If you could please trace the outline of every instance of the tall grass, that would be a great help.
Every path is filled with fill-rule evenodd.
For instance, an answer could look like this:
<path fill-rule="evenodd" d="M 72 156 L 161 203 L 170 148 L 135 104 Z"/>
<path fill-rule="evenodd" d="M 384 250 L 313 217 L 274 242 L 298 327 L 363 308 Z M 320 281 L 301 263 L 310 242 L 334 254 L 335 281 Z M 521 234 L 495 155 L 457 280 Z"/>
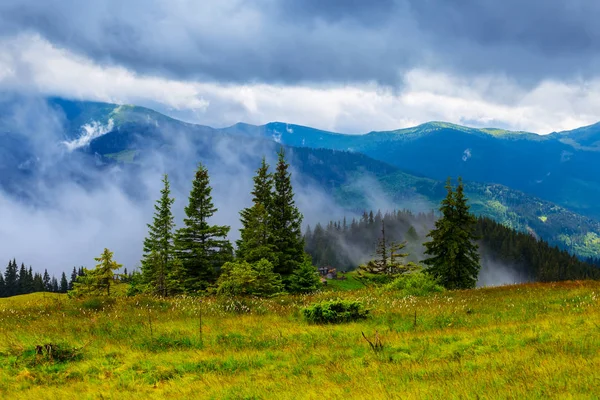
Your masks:
<path fill-rule="evenodd" d="M 101 305 L 49 295 L 35 294 L 0 300 L 0 398 L 45 399 L 68 398 L 89 399 L 112 398 L 213 398 L 218 399 L 265 398 L 516 398 L 593 397 L 598 394 L 600 362 L 600 313 L 598 297 L 600 281 L 521 285 L 439 293 L 422 297 L 403 296 L 402 292 L 365 289 L 346 292 L 325 292 L 313 295 L 277 297 L 265 300 L 248 298 L 184 297 L 166 300 L 146 297 L 123 298 Z M 316 325 L 305 322 L 300 309 L 315 303 L 336 298 L 359 302 L 371 311 L 369 319 L 338 325 Z M 78 353 L 76 358 L 57 360 L 35 352 L 36 345 L 47 344 Z M 373 337 L 376 331 L 383 344 L 383 351 L 373 352 L 361 334 Z"/>

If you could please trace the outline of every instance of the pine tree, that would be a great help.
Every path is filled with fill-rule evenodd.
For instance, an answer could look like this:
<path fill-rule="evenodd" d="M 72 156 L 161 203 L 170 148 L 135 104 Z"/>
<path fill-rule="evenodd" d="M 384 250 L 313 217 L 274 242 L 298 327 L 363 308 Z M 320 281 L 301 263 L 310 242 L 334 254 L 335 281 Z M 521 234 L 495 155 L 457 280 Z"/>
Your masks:
<path fill-rule="evenodd" d="M 102 254 L 94 260 L 98 263 L 95 268 L 90 270 L 84 269 L 84 274 L 78 277 L 76 281 L 73 285 L 73 289 L 68 292 L 69 296 L 78 297 L 88 295 L 103 295 L 110 296 L 110 289 L 114 284 L 114 271 L 122 267 L 122 265 L 113 260 L 113 253 L 109 249 L 105 248 Z"/>
<path fill-rule="evenodd" d="M 447 195 L 442 202 L 440 209 L 442 217 L 436 221 L 435 228 L 428 235 L 432 240 L 425 243 L 426 250 L 425 254 L 431 256 L 423 262 L 430 267 L 426 270 L 435 277 L 446 289 L 462 289 L 475 287 L 480 266 L 479 262 L 478 247 L 474 242 L 477 238 L 475 234 L 475 226 L 476 220 L 469 212 L 469 207 L 463 191 L 463 185 L 460 179 L 456 192 L 454 192 L 449 178 L 446 185 Z"/>
<path fill-rule="evenodd" d="M 167 174 L 165 174 L 162 181 L 164 186 L 161 192 L 161 198 L 156 202 L 153 223 L 148 225 L 149 230 L 148 235 L 144 241 L 144 252 L 142 262 L 142 273 L 145 283 L 153 288 L 156 293 L 166 297 L 167 293 L 167 284 L 166 280 L 174 255 L 173 230 L 175 225 L 171 208 L 175 198 L 170 198 L 170 186 Z"/>
<path fill-rule="evenodd" d="M 269 214 L 271 225 L 271 230 L 276 258 L 276 263 L 274 267 L 274 271 L 282 276 L 287 286 L 287 280 L 294 271 L 299 268 L 304 259 L 304 240 L 301 231 L 302 215 L 295 204 L 293 190 L 291 180 L 291 174 L 288 170 L 289 166 L 285 159 L 285 154 L 282 147 L 278 155 L 278 162 L 274 176 L 274 190 L 272 203 L 270 207 Z"/>
<path fill-rule="evenodd" d="M 35 273 L 34 276 L 33 280 L 33 284 L 34 292 L 41 292 L 45 291 L 45 288 L 42 275 L 39 273 Z"/>
<path fill-rule="evenodd" d="M 110 287 L 114 285 L 114 272 L 122 267 L 122 265 L 113 260 L 113 253 L 108 249 L 106 247 L 100 257 L 94 258 L 98 263 L 95 269 L 92 271 L 94 279 L 98 282 L 97 286 L 100 291 L 106 290 L 106 295 L 110 296 Z"/>
<path fill-rule="evenodd" d="M 62 293 L 67 293 L 67 292 L 69 289 L 69 283 L 66 276 L 65 272 L 62 272 L 59 291 Z"/>
<path fill-rule="evenodd" d="M 58 293 L 59 291 L 59 286 L 58 281 L 55 276 L 52 276 L 51 281 L 50 288 L 51 286 L 51 292 Z"/>
<path fill-rule="evenodd" d="M 208 170 L 200 163 L 196 172 L 189 198 L 189 202 L 185 210 L 184 226 L 176 232 L 176 242 L 177 256 L 181 259 L 186 275 L 186 288 L 192 290 L 204 290 L 216 281 L 221 266 L 226 262 L 232 259 L 233 248 L 227 237 L 230 226 L 209 225 L 209 220 L 217 210 L 212 201 Z"/>
<path fill-rule="evenodd" d="M 44 291 L 46 291 L 50 292 L 52 289 L 51 282 L 51 278 L 46 268 L 44 272 L 43 279 Z"/>
<path fill-rule="evenodd" d="M 236 242 L 237 246 L 237 257 L 251 263 L 256 262 L 262 259 L 267 259 L 273 263 L 276 263 L 274 247 L 272 242 L 271 227 L 268 210 L 271 208 L 273 197 L 273 178 L 271 173 L 269 173 L 269 166 L 263 156 L 261 165 L 254 178 L 254 188 L 252 192 L 253 198 L 253 205 L 245 209 L 240 212 L 242 228 L 240 230 L 241 238 Z"/>
<path fill-rule="evenodd" d="M 8 297 L 16 295 L 18 292 L 18 272 L 16 260 L 12 259 L 14 260 L 10 261 L 6 269 L 4 277 L 5 285 L 6 296 Z"/>
<path fill-rule="evenodd" d="M 5 282 L 3 274 L 0 273 L 0 298 L 5 297 L 7 297 L 6 288 Z"/>
<path fill-rule="evenodd" d="M 29 293 L 28 288 L 28 274 L 24 264 L 22 263 L 19 271 L 18 278 L 18 290 L 17 294 L 25 294 Z"/>
<path fill-rule="evenodd" d="M 68 290 L 73 290 L 73 286 L 74 282 L 76 282 L 78 275 L 76 267 L 73 267 L 73 271 L 72 271 L 69 283 Z"/>

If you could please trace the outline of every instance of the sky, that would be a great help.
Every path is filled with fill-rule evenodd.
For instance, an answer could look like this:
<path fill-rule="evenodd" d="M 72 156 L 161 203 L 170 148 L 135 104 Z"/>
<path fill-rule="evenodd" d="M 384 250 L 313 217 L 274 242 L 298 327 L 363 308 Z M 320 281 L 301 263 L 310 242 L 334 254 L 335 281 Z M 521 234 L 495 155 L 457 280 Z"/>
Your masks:
<path fill-rule="evenodd" d="M 434 119 L 479 127 L 486 126 L 543 133 L 571 129 L 599 121 L 600 102 L 600 27 L 595 18 L 600 13 L 600 3 L 593 0 L 302 0 L 128 0 L 0 0 L 0 91 L 144 105 L 185 120 L 217 127 L 229 126 L 240 121 L 257 124 L 280 121 L 347 133 L 359 133 L 408 127 Z"/>

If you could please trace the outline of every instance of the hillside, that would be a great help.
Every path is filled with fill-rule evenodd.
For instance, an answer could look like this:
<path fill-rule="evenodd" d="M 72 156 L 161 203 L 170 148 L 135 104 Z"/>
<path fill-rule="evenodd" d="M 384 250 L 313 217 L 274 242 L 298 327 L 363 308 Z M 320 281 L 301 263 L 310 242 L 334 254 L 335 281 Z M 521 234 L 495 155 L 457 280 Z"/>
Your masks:
<path fill-rule="evenodd" d="M 257 127 L 244 125 L 242 130 L 239 125 L 223 130 L 229 133 L 251 135 L 272 138 L 289 145 L 352 151 L 363 153 L 375 159 L 389 163 L 403 170 L 443 181 L 448 176 L 463 176 L 465 180 L 487 183 L 501 184 L 560 205 L 580 214 L 600 219 L 600 207 L 597 201 L 600 196 L 600 176 L 596 173 L 600 160 L 600 153 L 597 146 L 600 141 L 600 124 L 571 131 L 542 136 L 524 132 L 513 132 L 497 129 L 478 129 L 438 122 L 431 122 L 411 128 L 385 132 L 372 132 L 362 135 L 347 135 L 317 130 L 307 127 L 282 123 L 272 123 Z"/>
<path fill-rule="evenodd" d="M 404 398 L 549 397 L 587 397 L 598 387 L 595 379 L 600 362 L 600 342 L 594 322 L 600 318 L 598 300 L 599 282 L 588 281 L 553 284 L 532 284 L 443 293 L 425 297 L 398 297 L 395 293 L 364 289 L 350 292 L 326 292 L 311 296 L 268 299 L 182 298 L 162 300 L 143 298 L 120 298 L 103 304 L 70 300 L 63 296 L 47 297 L 36 294 L 0 300 L 0 330 L 4 336 L 0 344 L 0 397 L 33 399 L 118 397 L 123 398 L 188 398 L 201 396 L 207 398 L 387 398 L 400 396 Z M 324 326 L 307 324 L 300 315 L 299 308 L 319 300 L 340 296 L 360 301 L 372 310 L 370 318 L 362 322 Z M 372 352 L 362 333 L 372 340 L 377 331 L 384 346 L 382 352 Z M 35 354 L 35 345 L 55 344 L 55 358 Z"/>
<path fill-rule="evenodd" d="M 146 189 L 141 186 L 143 172 L 160 159 L 174 179 L 185 181 L 184 166 L 193 166 L 199 159 L 210 163 L 224 174 L 239 174 L 239 167 L 253 172 L 263 154 L 273 157 L 280 142 L 289 145 L 290 159 L 297 174 L 296 182 L 319 190 L 334 198 L 340 209 L 336 218 L 351 213 L 359 214 L 366 208 L 407 208 L 419 213 L 436 209 L 444 194 L 443 183 L 447 175 L 462 175 L 467 179 L 466 190 L 475 214 L 490 217 L 506 225 L 535 235 L 584 257 L 600 256 L 600 225 L 596 220 L 572 211 L 575 207 L 562 207 L 545 199 L 553 196 L 533 196 L 526 190 L 516 190 L 524 177 L 546 167 L 539 157 L 550 159 L 567 146 L 573 151 L 578 151 L 554 137 L 569 137 L 569 133 L 540 136 L 529 133 L 474 129 L 438 122 L 392 132 L 373 132 L 366 135 L 342 135 L 284 123 L 273 123 L 260 127 L 242 124 L 221 130 L 182 122 L 143 107 L 49 99 L 49 107 L 57 112 L 62 122 L 62 138 L 72 150 L 56 158 L 47 145 L 40 147 L 31 142 L 31 132 L 20 136 L 6 126 L 0 137 L 2 153 L 0 185 L 15 197 L 29 201 L 45 203 L 37 191 L 39 178 L 46 183 L 69 180 L 92 188 L 100 177 L 89 171 L 113 172 L 116 165 L 128 195 L 143 198 Z M 571 203 L 582 192 L 571 188 L 570 178 L 557 178 L 561 174 L 550 174 L 546 179 L 560 179 L 552 187 L 569 189 Z M 572 133 L 576 139 L 592 137 L 590 127 L 583 133 Z M 50 169 L 41 152 L 49 152 L 47 156 L 54 163 Z M 580 150 L 581 156 L 596 156 L 600 153 Z M 598 196 L 584 203 L 596 207 Z M 515 185 L 511 187 L 495 183 L 503 180 Z M 232 152 L 236 163 L 229 164 Z M 493 157 L 511 157 L 502 161 Z M 578 167 L 572 173 L 583 174 Z M 468 177 L 480 178 L 480 184 Z M 594 185 L 586 183 L 588 189 Z"/>

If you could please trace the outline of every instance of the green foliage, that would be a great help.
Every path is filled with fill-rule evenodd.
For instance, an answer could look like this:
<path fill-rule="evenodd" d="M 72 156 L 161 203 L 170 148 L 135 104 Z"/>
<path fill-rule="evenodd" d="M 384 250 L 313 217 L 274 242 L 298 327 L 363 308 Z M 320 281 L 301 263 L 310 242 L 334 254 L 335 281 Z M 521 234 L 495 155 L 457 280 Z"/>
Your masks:
<path fill-rule="evenodd" d="M 304 259 L 304 239 L 301 232 L 301 225 L 303 217 L 295 204 L 294 195 L 291 180 L 291 174 L 288 170 L 289 166 L 285 159 L 285 154 L 282 147 L 278 155 L 278 162 L 274 176 L 274 191 L 269 211 L 269 215 L 271 226 L 271 230 L 276 258 L 276 264 L 274 264 L 274 271 L 280 274 L 286 281 L 293 272 L 298 268 Z"/>
<path fill-rule="evenodd" d="M 134 296 L 148 291 L 147 285 L 145 282 L 144 278 L 140 272 L 134 271 L 131 275 L 129 280 L 127 289 L 126 294 L 128 296 Z"/>
<path fill-rule="evenodd" d="M 310 256 L 305 255 L 304 260 L 300 266 L 294 271 L 290 277 L 289 291 L 292 293 L 312 293 L 322 288 L 320 277 L 316 268 L 312 263 Z"/>
<path fill-rule="evenodd" d="M 263 259 L 252 265 L 245 261 L 228 262 L 223 265 L 221 275 L 218 280 L 216 292 L 220 295 L 237 295 L 242 296 L 246 295 L 263 296 L 269 296 L 280 293 L 284 290 L 280 275 L 273 271 L 273 265 L 267 260 Z"/>
<path fill-rule="evenodd" d="M 388 290 L 395 290 L 400 291 L 402 295 L 419 296 L 423 296 L 432 293 L 442 292 L 444 289 L 431 275 L 426 272 L 419 271 L 408 273 L 399 276 L 393 280 L 393 281 L 384 287 Z"/>
<path fill-rule="evenodd" d="M 89 270 L 84 268 L 84 274 L 78 277 L 74 283 L 73 288 L 69 293 L 69 297 L 96 296 L 102 295 L 111 296 L 110 290 L 114 283 L 114 272 L 123 266 L 112 259 L 113 253 L 106 247 L 100 257 L 94 258 L 98 263 L 95 269 Z"/>
<path fill-rule="evenodd" d="M 185 287 L 189 290 L 204 290 L 216 281 L 219 270 L 224 263 L 231 260 L 233 251 L 231 244 L 227 238 L 230 226 L 209 225 L 209 220 L 217 210 L 212 201 L 210 181 L 208 171 L 203 165 L 199 164 L 193 181 L 188 204 L 185 208 L 186 218 L 184 218 L 184 226 L 177 231 L 175 240 L 177 253 L 177 257 L 182 261 L 186 276 Z"/>
<path fill-rule="evenodd" d="M 307 321 L 318 324 L 332 324 L 349 322 L 361 320 L 368 317 L 369 311 L 365 309 L 361 302 L 349 300 L 336 299 L 338 300 L 332 300 L 320 302 L 304 308 L 303 307 L 302 312 Z"/>
<path fill-rule="evenodd" d="M 152 288 L 152 291 L 165 297 L 168 293 L 167 276 L 170 270 L 174 256 L 173 230 L 175 225 L 171 208 L 175 198 L 170 198 L 170 185 L 166 173 L 163 178 L 163 187 L 160 198 L 155 205 L 155 211 L 153 223 L 148 225 L 149 230 L 148 235 L 144 241 L 144 252 L 142 262 L 142 275 L 148 288 Z"/>
<path fill-rule="evenodd" d="M 470 213 L 466 198 L 464 194 L 462 181 L 459 177 L 458 187 L 454 193 L 449 178 L 446 185 L 447 195 L 440 208 L 443 216 L 436 221 L 434 230 L 429 233 L 431 240 L 425 244 L 426 249 L 425 254 L 431 256 L 423 262 L 429 266 L 428 270 L 446 289 L 461 289 L 474 288 L 477 282 L 478 273 L 480 268 L 479 260 L 478 245 L 474 242 L 477 238 L 475 232 L 476 218 Z"/>
<path fill-rule="evenodd" d="M 269 166 L 263 156 L 261 165 L 254 178 L 254 187 L 252 192 L 253 198 L 253 205 L 245 209 L 240 212 L 242 228 L 240 230 L 241 237 L 237 242 L 237 249 L 236 253 L 237 257 L 251 263 L 258 261 L 262 259 L 267 259 L 277 265 L 277 256 L 275 253 L 274 239 L 271 230 L 272 226 L 269 212 L 272 208 L 273 200 L 273 176 L 269 171 Z"/>

